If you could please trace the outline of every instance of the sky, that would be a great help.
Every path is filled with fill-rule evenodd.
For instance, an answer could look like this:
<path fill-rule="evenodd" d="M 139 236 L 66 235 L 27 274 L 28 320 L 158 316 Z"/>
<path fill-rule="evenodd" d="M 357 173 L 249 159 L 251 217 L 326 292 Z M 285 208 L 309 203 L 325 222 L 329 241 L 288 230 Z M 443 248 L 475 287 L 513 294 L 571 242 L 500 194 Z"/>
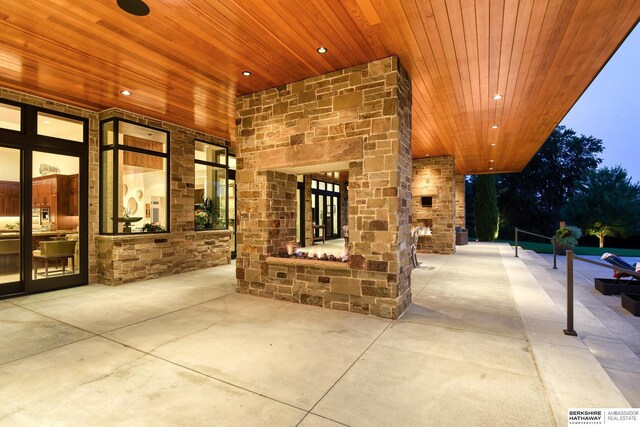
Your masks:
<path fill-rule="evenodd" d="M 573 129 L 579 134 L 596 137 L 603 141 L 604 150 L 601 156 L 603 160 L 601 166 L 614 166 L 619 165 L 626 169 L 633 182 L 640 181 L 640 90 L 640 25 L 634 29 L 600 73 L 565 117 L 560 124 Z"/>

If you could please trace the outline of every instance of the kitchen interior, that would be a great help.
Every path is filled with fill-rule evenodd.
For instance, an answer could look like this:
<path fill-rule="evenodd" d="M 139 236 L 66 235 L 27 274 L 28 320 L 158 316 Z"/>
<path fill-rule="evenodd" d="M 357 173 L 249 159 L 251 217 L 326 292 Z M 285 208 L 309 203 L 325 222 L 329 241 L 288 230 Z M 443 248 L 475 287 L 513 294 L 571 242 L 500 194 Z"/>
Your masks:
<path fill-rule="evenodd" d="M 59 275 L 77 273 L 79 269 L 78 254 L 79 192 L 78 188 L 79 168 L 79 160 L 75 157 L 33 151 L 31 220 L 32 230 L 31 236 L 22 236 L 28 239 L 34 266 L 34 280 Z M 21 207 L 20 192 L 20 150 L 0 147 L 0 283 L 20 281 L 20 245 L 21 231 L 20 211 Z M 61 242 L 51 244 L 42 242 Z"/>

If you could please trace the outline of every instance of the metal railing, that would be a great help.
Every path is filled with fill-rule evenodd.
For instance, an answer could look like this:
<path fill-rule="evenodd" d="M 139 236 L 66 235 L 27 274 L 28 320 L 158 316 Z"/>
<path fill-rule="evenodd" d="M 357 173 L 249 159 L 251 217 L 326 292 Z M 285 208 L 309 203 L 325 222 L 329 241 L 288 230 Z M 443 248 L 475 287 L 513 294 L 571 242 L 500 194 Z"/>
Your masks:
<path fill-rule="evenodd" d="M 516 227 L 515 230 L 515 257 L 519 257 L 518 254 L 518 249 L 519 233 L 523 233 L 535 236 L 541 238 L 549 240 L 552 246 L 553 254 L 553 269 L 557 269 L 557 258 L 556 247 L 553 241 L 552 237 L 545 236 L 523 230 Z"/>
<path fill-rule="evenodd" d="M 573 291 L 574 283 L 574 270 L 573 265 L 575 260 L 581 261 L 620 272 L 640 279 L 640 273 L 614 266 L 575 255 L 572 250 L 566 250 L 567 272 L 567 328 L 563 330 L 564 334 L 567 335 L 576 336 L 577 334 L 574 329 L 574 295 Z"/>

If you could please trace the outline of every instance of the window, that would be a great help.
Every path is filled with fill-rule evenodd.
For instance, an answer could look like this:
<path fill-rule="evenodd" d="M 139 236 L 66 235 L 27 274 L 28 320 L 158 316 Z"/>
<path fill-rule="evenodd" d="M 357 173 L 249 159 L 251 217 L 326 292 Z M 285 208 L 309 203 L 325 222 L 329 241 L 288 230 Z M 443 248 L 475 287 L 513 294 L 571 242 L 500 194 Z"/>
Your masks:
<path fill-rule="evenodd" d="M 85 125 L 84 121 L 65 117 L 55 114 L 41 112 L 37 112 L 37 134 L 43 136 L 47 136 L 79 142 L 84 142 Z"/>
<path fill-rule="evenodd" d="M 18 131 L 21 131 L 21 115 L 22 111 L 21 107 L 8 104 L 4 103 L 0 103 L 0 128 Z"/>
<path fill-rule="evenodd" d="M 228 148 L 196 140 L 195 145 L 195 181 L 194 204 L 194 230 L 226 229 L 228 224 L 228 175 L 227 158 L 231 158 L 227 152 Z"/>
<path fill-rule="evenodd" d="M 111 119 L 101 123 L 101 232 L 113 234 L 169 231 L 169 226 L 169 169 L 168 160 L 169 132 L 144 126 L 118 119 Z"/>
<path fill-rule="evenodd" d="M 433 200 L 432 196 L 421 196 L 421 203 L 422 207 L 432 207 L 433 204 Z"/>

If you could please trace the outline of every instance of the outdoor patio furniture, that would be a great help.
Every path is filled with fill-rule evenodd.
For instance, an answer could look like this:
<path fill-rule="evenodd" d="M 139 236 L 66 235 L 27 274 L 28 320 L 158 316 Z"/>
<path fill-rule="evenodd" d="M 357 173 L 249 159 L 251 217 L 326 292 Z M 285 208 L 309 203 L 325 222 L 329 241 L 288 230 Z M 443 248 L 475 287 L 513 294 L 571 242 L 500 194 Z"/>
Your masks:
<path fill-rule="evenodd" d="M 618 270 L 614 270 L 613 279 L 607 278 L 594 278 L 594 288 L 604 295 L 619 295 L 625 293 L 640 293 L 640 281 L 636 276 L 626 280 L 622 280 L 622 278 L 631 276 Z M 635 266 L 628 263 L 615 254 L 606 253 L 600 258 L 615 267 L 638 272 L 640 268 L 640 263 L 636 263 Z"/>
<path fill-rule="evenodd" d="M 66 275 L 66 268 L 67 260 L 71 258 L 72 266 L 71 273 L 75 272 L 75 250 L 77 241 L 56 240 L 54 241 L 39 241 L 39 249 L 33 251 L 33 267 L 34 279 L 37 279 L 38 273 L 38 265 L 41 261 L 44 265 L 45 270 L 44 274 L 47 279 L 49 276 L 49 264 L 51 261 L 55 262 L 60 261 L 63 275 Z"/>
<path fill-rule="evenodd" d="M 601 259 L 616 267 L 631 271 L 634 271 L 640 273 L 640 263 L 637 263 L 634 265 L 629 264 L 616 254 L 606 253 L 602 255 Z M 616 280 L 618 280 L 624 277 L 631 277 L 631 280 L 639 280 L 638 278 L 625 273 L 615 269 L 613 275 Z"/>
<path fill-rule="evenodd" d="M 412 243 L 411 247 L 413 266 L 416 269 L 419 265 L 417 257 L 417 247 L 420 234 L 420 231 L 421 227 L 415 227 L 412 234 Z"/>
<path fill-rule="evenodd" d="M 313 241 L 311 242 L 315 243 L 318 241 L 322 241 L 323 245 L 325 242 L 325 225 L 318 225 L 314 222 L 312 225 L 314 233 Z M 315 237 L 315 233 L 316 229 L 320 231 L 321 236 Z"/>

